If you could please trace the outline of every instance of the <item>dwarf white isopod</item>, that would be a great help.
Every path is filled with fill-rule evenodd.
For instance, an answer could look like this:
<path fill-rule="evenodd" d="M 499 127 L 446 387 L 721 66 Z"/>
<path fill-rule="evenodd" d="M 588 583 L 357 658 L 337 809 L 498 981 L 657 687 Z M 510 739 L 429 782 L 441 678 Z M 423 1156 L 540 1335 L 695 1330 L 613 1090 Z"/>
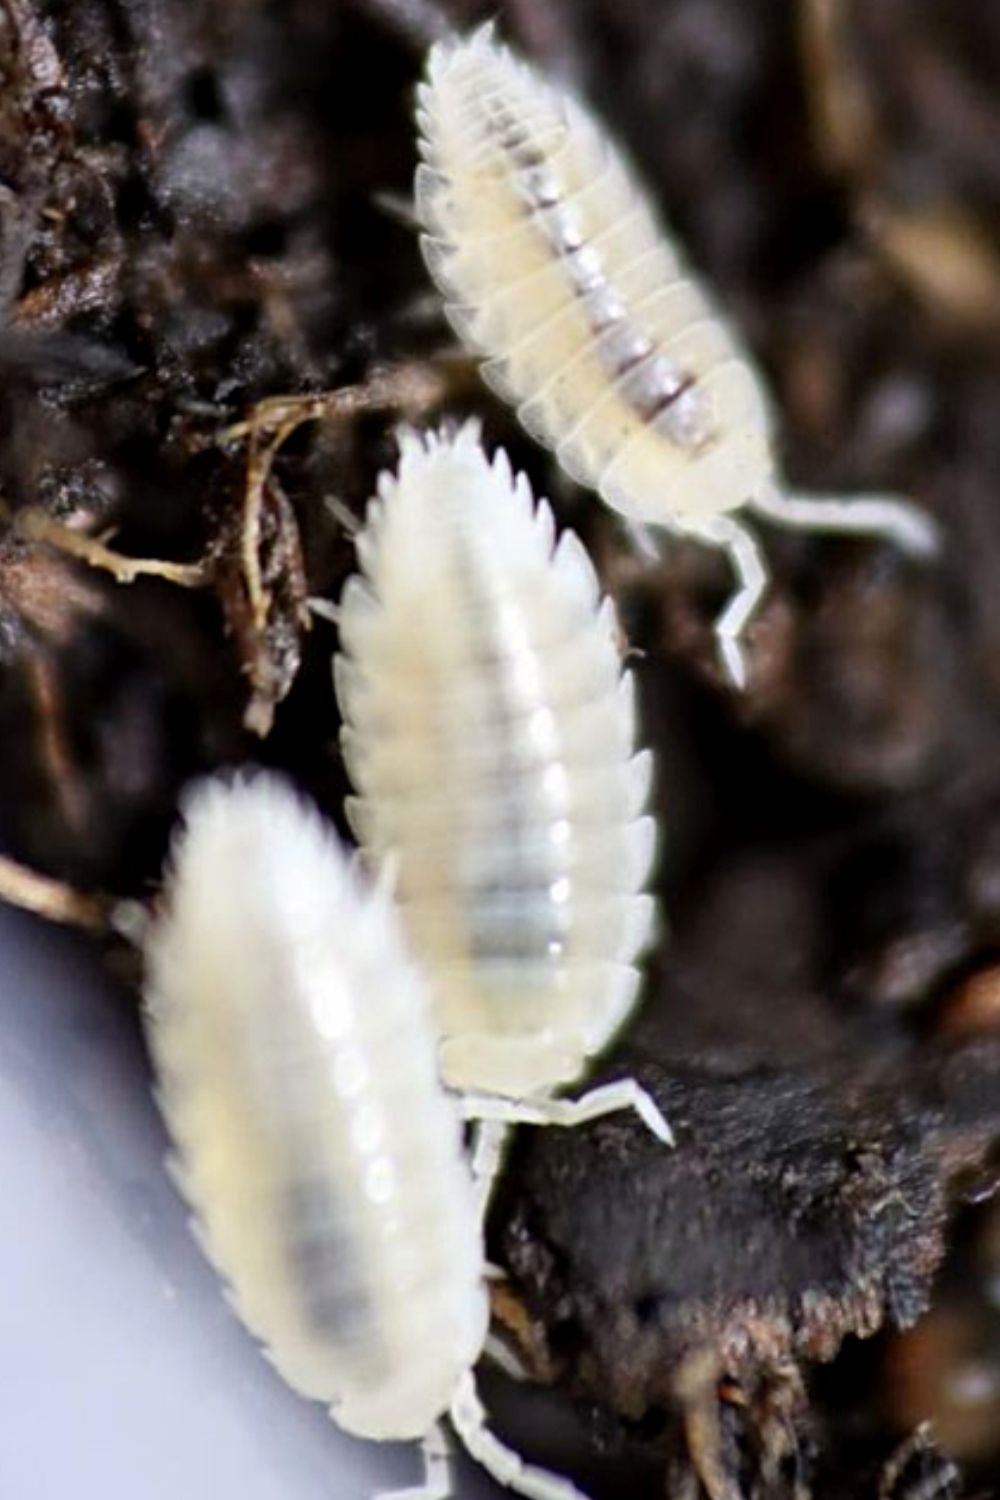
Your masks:
<path fill-rule="evenodd" d="M 385 891 L 363 891 L 333 833 L 278 777 L 259 775 L 249 781 L 205 783 L 189 797 L 166 888 L 166 909 L 147 934 L 146 1024 L 162 1109 L 176 1148 L 175 1178 L 193 1209 L 203 1246 L 229 1287 L 233 1304 L 285 1380 L 301 1394 L 328 1403 L 339 1426 L 376 1440 L 425 1437 L 426 1481 L 408 1500 L 440 1500 L 451 1492 L 439 1418 L 446 1412 L 470 1451 L 500 1482 L 541 1500 L 581 1500 L 570 1482 L 524 1464 L 487 1429 L 470 1370 L 481 1352 L 488 1322 L 479 1216 L 455 1107 L 437 1079 L 433 1030 L 420 971 L 407 953 Z"/>
<path fill-rule="evenodd" d="M 772 420 L 761 376 L 659 220 L 624 156 L 584 105 L 498 44 L 487 26 L 466 39 L 441 41 L 430 50 L 417 114 L 422 162 L 416 173 L 415 200 L 425 258 L 457 333 L 486 359 L 483 376 L 497 392 L 515 404 L 521 421 L 577 481 L 595 490 L 634 526 L 664 526 L 727 551 L 740 586 L 715 625 L 723 661 L 733 681 L 742 686 L 747 675 L 739 638 L 767 586 L 767 569 L 756 538 L 732 513 L 746 508 L 783 525 L 884 535 L 917 555 L 934 551 L 937 532 L 928 518 L 908 502 L 880 495 L 825 499 L 786 492 L 776 472 Z"/>
<path fill-rule="evenodd" d="M 652 930 L 654 902 L 644 890 L 656 843 L 655 821 L 644 813 L 651 776 L 650 754 L 637 752 L 632 680 L 622 667 L 611 604 L 601 601 L 594 567 L 573 532 L 558 540 L 548 504 L 535 505 L 525 476 L 514 477 L 502 449 L 489 462 L 472 422 L 454 436 L 402 433 L 398 473 L 382 475 L 356 546 L 364 574 L 348 580 L 338 612 L 342 655 L 334 662 L 344 757 L 359 797 L 347 809 L 361 846 L 393 870 L 400 912 L 432 982 L 442 1077 L 466 1096 L 466 1112 L 494 1119 L 573 1123 L 617 1108 L 634 1107 L 662 1139 L 670 1135 L 655 1105 L 631 1079 L 609 1084 L 576 1101 L 544 1099 L 553 1088 L 574 1082 L 632 1011 L 638 988 L 636 961 Z"/>

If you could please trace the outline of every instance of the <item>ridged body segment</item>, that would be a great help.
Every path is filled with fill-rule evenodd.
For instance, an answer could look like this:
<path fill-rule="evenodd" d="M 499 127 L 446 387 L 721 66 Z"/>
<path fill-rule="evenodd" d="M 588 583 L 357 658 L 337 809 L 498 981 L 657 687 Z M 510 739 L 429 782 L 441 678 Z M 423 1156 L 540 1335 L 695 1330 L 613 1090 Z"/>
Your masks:
<path fill-rule="evenodd" d="M 166 907 L 147 944 L 147 1033 L 158 1078 L 160 1103 L 175 1144 L 175 1175 L 193 1209 L 205 1249 L 226 1281 L 239 1313 L 288 1383 L 305 1395 L 328 1403 L 342 1428 L 373 1438 L 420 1437 L 447 1407 L 459 1377 L 478 1357 L 486 1327 L 478 1224 L 455 1111 L 438 1083 L 432 1026 L 422 979 L 404 951 L 386 897 L 361 891 L 332 832 L 280 780 L 260 776 L 230 785 L 206 782 L 189 800 L 166 889 Z"/>
<path fill-rule="evenodd" d="M 465 40 L 441 42 L 431 50 L 417 108 L 421 157 L 415 193 L 425 258 L 459 335 L 488 358 L 483 373 L 500 394 L 515 403 L 526 429 L 555 452 L 568 473 L 634 521 L 681 524 L 739 507 L 773 485 L 770 420 L 760 380 L 708 295 L 662 227 L 628 163 L 586 107 L 495 42 L 488 27 Z"/>
<path fill-rule="evenodd" d="M 471 424 L 454 439 L 403 435 L 398 475 L 383 477 L 357 546 L 364 576 L 349 580 L 341 602 L 341 656 L 335 665 L 345 759 L 359 796 L 350 813 L 359 840 L 393 872 L 402 917 L 433 982 L 444 1076 L 455 1087 L 523 1096 L 573 1081 L 621 1025 L 637 994 L 635 961 L 649 934 L 654 906 L 643 890 L 654 850 L 654 820 L 643 815 L 650 779 L 650 756 L 636 753 L 632 681 L 622 670 L 611 606 L 601 604 L 594 570 L 576 537 L 566 532 L 556 546 L 548 505 L 535 507 L 525 477 L 514 480 L 502 451 L 489 464 Z"/>

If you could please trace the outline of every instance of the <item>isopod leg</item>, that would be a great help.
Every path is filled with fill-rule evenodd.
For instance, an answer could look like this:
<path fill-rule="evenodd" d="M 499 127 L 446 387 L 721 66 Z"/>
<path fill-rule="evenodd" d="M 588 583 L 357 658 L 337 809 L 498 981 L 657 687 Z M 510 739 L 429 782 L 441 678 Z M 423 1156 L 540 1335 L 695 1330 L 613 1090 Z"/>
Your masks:
<path fill-rule="evenodd" d="M 399 193 L 386 189 L 372 193 L 370 199 L 373 206 L 391 222 L 415 234 L 420 232 L 422 225 L 418 217 L 412 195 Z"/>
<path fill-rule="evenodd" d="M 362 521 L 347 505 L 334 495 L 326 495 L 324 499 L 324 507 L 330 517 L 342 529 L 352 544 L 362 528 Z"/>
<path fill-rule="evenodd" d="M 609 1114 L 631 1109 L 659 1141 L 671 1146 L 675 1143 L 670 1127 L 659 1108 L 648 1092 L 634 1079 L 628 1078 L 597 1086 L 574 1100 L 553 1100 L 544 1102 L 544 1108 L 550 1112 L 546 1123 L 573 1126 L 597 1119 Z"/>
<path fill-rule="evenodd" d="M 916 506 L 900 498 L 884 495 L 861 495 L 844 498 L 814 496 L 784 492 L 773 488 L 752 499 L 749 508 L 770 520 L 788 527 L 882 536 L 894 542 L 905 551 L 918 556 L 932 556 L 940 547 L 940 535 L 933 521 Z"/>
<path fill-rule="evenodd" d="M 467 1119 L 571 1128 L 622 1110 L 632 1109 L 653 1134 L 664 1143 L 673 1145 L 672 1132 L 656 1103 L 644 1088 L 633 1079 L 623 1079 L 598 1086 L 576 1099 L 543 1098 L 527 1100 L 516 1100 L 489 1094 L 463 1094 L 462 1109 Z"/>
<path fill-rule="evenodd" d="M 747 679 L 746 661 L 741 642 L 742 632 L 758 606 L 767 586 L 769 577 L 763 555 L 755 537 L 729 515 L 718 515 L 697 529 L 685 528 L 687 534 L 726 551 L 736 576 L 738 587 L 714 625 L 723 666 L 736 688 L 744 689 Z"/>
<path fill-rule="evenodd" d="M 519 1383 L 528 1383 L 531 1378 L 529 1372 L 517 1355 L 500 1337 L 492 1333 L 487 1335 L 483 1345 L 483 1357 L 487 1359 L 511 1379 Z"/>
<path fill-rule="evenodd" d="M 636 551 L 642 558 L 651 563 L 657 563 L 661 561 L 663 548 L 652 527 L 643 523 L 631 521 L 626 526 L 628 535 Z"/>
<path fill-rule="evenodd" d="M 494 1186 L 501 1169 L 511 1130 L 510 1124 L 505 1121 L 480 1118 L 476 1121 L 471 1158 L 471 1166 L 478 1210 L 483 1220 L 488 1209 Z"/>
<path fill-rule="evenodd" d="M 566 1478 L 526 1462 L 494 1434 L 487 1425 L 485 1412 L 479 1399 L 471 1372 L 467 1372 L 461 1379 L 452 1400 L 449 1415 L 455 1431 L 470 1455 L 497 1483 L 533 1500 L 587 1500 L 586 1496 Z"/>
<path fill-rule="evenodd" d="M 338 606 L 320 596 L 309 596 L 305 602 L 311 615 L 335 626 L 339 627 L 341 620 L 341 612 Z"/>
<path fill-rule="evenodd" d="M 443 1425 L 439 1421 L 431 1428 L 422 1441 L 421 1448 L 424 1465 L 424 1479 L 421 1485 L 400 1490 L 380 1491 L 372 1495 L 372 1500 L 449 1500 L 453 1493 L 451 1478 L 449 1444 Z"/>

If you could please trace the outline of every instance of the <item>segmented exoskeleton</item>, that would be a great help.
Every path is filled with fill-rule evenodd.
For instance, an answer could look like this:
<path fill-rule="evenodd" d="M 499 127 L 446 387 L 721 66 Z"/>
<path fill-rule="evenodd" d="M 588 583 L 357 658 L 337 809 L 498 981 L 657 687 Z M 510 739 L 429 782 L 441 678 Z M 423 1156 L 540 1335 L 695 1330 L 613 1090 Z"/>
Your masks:
<path fill-rule="evenodd" d="M 571 531 L 558 540 L 548 504 L 535 505 L 525 476 L 514 479 L 502 449 L 490 463 L 472 423 L 455 436 L 402 434 L 398 473 L 383 475 L 356 546 L 364 575 L 348 581 L 338 610 L 342 654 L 335 663 L 344 756 L 359 797 L 347 810 L 362 846 L 391 870 L 402 918 L 430 977 L 444 1080 L 467 1095 L 469 1113 L 568 1123 L 631 1104 L 664 1139 L 669 1135 L 656 1106 L 628 1079 L 604 1087 L 577 1101 L 546 1100 L 542 1096 L 579 1078 L 593 1055 L 605 1048 L 634 1005 L 639 982 L 636 962 L 651 932 L 655 905 L 645 889 L 656 842 L 654 820 L 644 812 L 651 778 L 651 756 L 637 749 L 633 682 L 622 666 L 612 605 L 603 601 L 589 556 Z M 517 1101 L 513 1108 L 481 1098 L 483 1091 Z"/>
<path fill-rule="evenodd" d="M 502 1482 L 540 1500 L 581 1500 L 571 1483 L 526 1465 L 487 1429 L 471 1373 L 485 1339 L 488 1317 L 479 1211 L 462 1145 L 458 1113 L 437 1079 L 433 1026 L 422 975 L 408 953 L 386 893 L 361 887 L 332 831 L 278 778 L 259 775 L 248 781 L 206 783 L 189 796 L 165 891 L 165 908 L 147 936 L 146 1026 L 163 1112 L 175 1144 L 175 1178 L 194 1211 L 201 1241 L 229 1288 L 234 1305 L 286 1381 L 300 1393 L 329 1404 L 334 1418 L 345 1430 L 376 1439 L 426 1438 L 427 1482 L 408 1499 L 439 1500 L 450 1493 L 447 1458 L 437 1421 L 446 1412 L 471 1452 Z"/>
<path fill-rule="evenodd" d="M 446 314 L 461 338 L 485 358 L 483 377 L 501 396 L 513 402 L 527 431 L 553 450 L 564 469 L 637 526 L 665 526 L 727 551 L 742 586 L 716 624 L 724 662 L 735 683 L 746 680 L 740 635 L 767 585 L 766 567 L 754 536 L 733 514 L 744 507 L 785 525 L 883 534 L 916 554 L 934 550 L 935 532 L 927 517 L 907 502 L 881 496 L 826 500 L 787 493 L 776 473 L 772 417 L 762 378 L 707 291 L 661 223 L 627 160 L 585 105 L 497 43 L 489 26 L 464 39 L 440 42 L 429 53 L 417 114 L 421 155 L 414 195 L 427 265 L 444 296 Z"/>

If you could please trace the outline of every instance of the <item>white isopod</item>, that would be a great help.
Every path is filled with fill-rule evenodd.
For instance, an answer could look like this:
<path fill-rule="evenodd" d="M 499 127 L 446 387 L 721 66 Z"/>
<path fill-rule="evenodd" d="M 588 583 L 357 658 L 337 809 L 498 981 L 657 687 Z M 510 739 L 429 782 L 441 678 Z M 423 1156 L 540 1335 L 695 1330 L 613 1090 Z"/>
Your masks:
<path fill-rule="evenodd" d="M 233 1304 L 289 1386 L 328 1405 L 339 1426 L 375 1440 L 425 1437 L 426 1483 L 407 1500 L 439 1500 L 450 1493 L 447 1458 L 438 1419 L 446 1412 L 471 1453 L 503 1483 L 542 1500 L 580 1500 L 571 1483 L 526 1465 L 487 1429 L 470 1370 L 483 1348 L 488 1319 L 480 1219 L 454 1105 L 439 1084 L 424 980 L 407 952 L 385 892 L 362 890 L 331 830 L 279 779 L 261 774 L 249 781 L 204 783 L 189 799 L 166 888 L 166 910 L 147 935 L 147 1033 L 158 1079 L 161 1106 L 176 1148 L 175 1175 L 194 1212 L 202 1244 L 229 1287 Z"/>
<path fill-rule="evenodd" d="M 632 1079 L 605 1085 L 574 1101 L 545 1098 L 553 1088 L 575 1081 L 632 1011 L 638 988 L 636 961 L 652 930 L 655 903 L 644 890 L 656 844 L 655 822 L 644 812 L 651 779 L 651 755 L 637 751 L 633 681 L 622 668 L 611 601 L 602 602 L 591 561 L 573 532 L 556 541 L 552 513 L 544 501 L 536 508 L 525 476 L 515 479 L 502 449 L 490 463 L 470 422 L 456 436 L 402 433 L 398 474 L 383 474 L 356 546 L 364 575 L 349 579 L 338 609 L 342 655 L 334 663 L 345 761 L 359 796 L 347 809 L 362 847 L 393 871 L 400 912 L 432 982 L 443 1078 L 466 1095 L 466 1113 L 485 1118 L 568 1124 L 632 1106 L 664 1140 L 670 1135 L 654 1103 Z"/>
<path fill-rule="evenodd" d="M 430 53 L 417 114 L 422 162 L 416 173 L 415 198 L 425 258 L 457 333 L 486 359 L 483 376 L 500 395 L 516 404 L 520 420 L 578 482 L 595 490 L 636 527 L 659 525 L 727 550 L 740 586 L 716 624 L 720 652 L 733 681 L 742 686 L 746 675 L 740 637 L 768 582 L 757 539 L 732 513 L 746 508 L 783 525 L 885 535 L 917 555 L 933 552 L 937 533 L 927 517 L 909 503 L 881 495 L 829 500 L 786 492 L 776 474 L 772 420 L 761 376 L 661 223 L 628 162 L 584 105 L 497 43 L 489 26 L 466 39 L 438 42 Z"/>

